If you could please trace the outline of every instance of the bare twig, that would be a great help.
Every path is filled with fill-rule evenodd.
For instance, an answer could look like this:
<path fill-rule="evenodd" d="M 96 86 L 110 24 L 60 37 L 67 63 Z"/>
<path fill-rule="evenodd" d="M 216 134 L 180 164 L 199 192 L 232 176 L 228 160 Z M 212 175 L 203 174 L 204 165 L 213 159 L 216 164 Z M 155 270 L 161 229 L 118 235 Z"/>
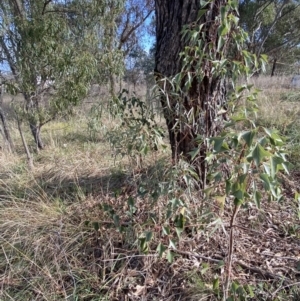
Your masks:
<path fill-rule="evenodd" d="M 276 290 L 274 291 L 276 292 L 272 293 L 272 299 L 275 298 L 276 294 L 280 291 L 287 288 L 298 285 L 300 285 L 300 282 L 294 282 L 296 283 L 291 283 L 284 286 L 280 287 Z"/>
<path fill-rule="evenodd" d="M 228 296 L 228 292 L 229 288 L 230 280 L 232 266 L 233 248 L 234 240 L 233 242 L 234 228 L 234 223 L 238 212 L 240 208 L 240 205 L 236 205 L 234 211 L 234 212 L 231 218 L 230 225 L 230 232 L 229 247 L 229 251 L 227 263 L 225 283 L 224 295 L 223 300 L 226 301 Z"/>

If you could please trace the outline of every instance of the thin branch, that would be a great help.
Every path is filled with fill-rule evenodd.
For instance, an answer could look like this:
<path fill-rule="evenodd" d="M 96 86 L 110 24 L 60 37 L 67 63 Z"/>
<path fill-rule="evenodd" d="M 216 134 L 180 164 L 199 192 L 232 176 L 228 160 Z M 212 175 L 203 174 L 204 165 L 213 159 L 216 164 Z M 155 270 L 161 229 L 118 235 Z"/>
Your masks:
<path fill-rule="evenodd" d="M 280 8 L 276 14 L 276 15 L 270 27 L 264 37 L 263 40 L 260 45 L 257 55 L 259 56 L 261 54 L 263 47 L 271 32 L 275 26 L 279 19 L 283 18 L 282 17 L 281 15 L 283 10 L 287 3 L 287 2 L 288 1 L 284 0 Z"/>
<path fill-rule="evenodd" d="M 276 294 L 280 291 L 287 288 L 294 286 L 296 286 L 300 285 L 300 282 L 294 282 L 296 283 L 291 283 L 282 287 L 280 287 L 273 293 L 272 294 L 272 299 L 275 298 Z"/>
<path fill-rule="evenodd" d="M 243 262 L 241 261 L 237 261 L 236 263 L 243 268 L 252 272 L 255 273 L 259 274 L 263 276 L 268 279 L 279 280 L 283 281 L 283 282 L 288 284 L 286 285 L 290 285 L 291 283 L 290 279 L 287 278 L 277 274 L 271 273 L 267 271 L 265 271 L 256 267 L 253 267 L 249 266 Z"/>
<path fill-rule="evenodd" d="M 122 46 L 128 39 L 132 33 L 140 27 L 151 14 L 153 11 L 154 10 L 150 10 L 145 17 L 141 18 L 143 19 L 135 25 L 125 34 L 125 30 L 127 29 L 127 24 L 126 22 L 126 26 L 121 35 L 120 41 L 118 47 L 119 51 L 120 50 Z"/>
<path fill-rule="evenodd" d="M 44 3 L 43 10 L 42 11 L 42 15 L 44 15 L 47 5 L 51 3 L 53 1 L 51 0 L 46 0 Z"/>

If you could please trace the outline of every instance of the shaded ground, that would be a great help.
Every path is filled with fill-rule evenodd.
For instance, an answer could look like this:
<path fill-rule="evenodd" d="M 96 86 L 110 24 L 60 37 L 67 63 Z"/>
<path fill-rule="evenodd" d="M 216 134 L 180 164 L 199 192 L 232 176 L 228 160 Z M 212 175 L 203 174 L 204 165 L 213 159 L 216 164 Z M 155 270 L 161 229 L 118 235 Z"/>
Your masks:
<path fill-rule="evenodd" d="M 113 169 L 105 156 L 106 150 L 101 148 L 94 159 L 78 150 L 78 156 L 65 157 L 54 153 L 50 165 L 42 164 L 49 156 L 41 153 L 36 159 L 37 169 L 32 178 L 27 180 L 26 191 L 23 183 L 12 178 L 24 173 L 23 169 L 0 172 L 1 184 L 13 179 L 11 187 L 0 186 L 1 209 L 0 216 L 1 245 L 5 248 L 0 252 L 0 286 L 0 300 L 9 300 L 38 300 L 104 300 L 221 300 L 221 286 L 218 290 L 212 286 L 213 279 L 224 280 L 230 230 L 229 225 L 232 212 L 231 204 L 226 204 L 223 212 L 217 202 L 208 202 L 200 215 L 191 217 L 187 224 L 175 251 L 173 248 L 174 261 L 170 264 L 166 257 L 159 258 L 155 250 L 160 242 L 168 246 L 170 237 L 176 241 L 176 232 L 163 236 L 167 198 L 161 197 L 155 201 L 148 196 L 166 179 L 166 172 L 171 166 L 162 158 L 142 169 L 135 168 L 129 173 L 119 168 Z M 283 176 L 284 196 L 282 203 L 263 201 L 261 210 L 252 205 L 241 209 L 235 224 L 233 267 L 231 278 L 247 289 L 250 284 L 256 296 L 251 298 L 247 291 L 248 300 L 273 300 L 281 294 L 281 300 L 300 300 L 299 284 L 300 280 L 300 239 L 299 204 L 294 199 L 294 192 L 299 189 L 300 173 L 294 172 L 291 177 Z M 139 236 L 146 231 L 153 231 L 153 238 L 149 244 L 148 254 L 141 253 Z M 191 212 L 199 212 L 199 203 L 197 199 L 187 205 Z M 134 201 L 134 212 L 130 212 L 130 198 Z M 28 267 L 28 258 L 41 268 L 36 268 L 34 264 Z M 18 248 L 23 255 L 18 257 L 13 248 Z M 147 187 L 150 192 L 143 195 L 142 186 Z M 47 270 L 51 277 L 39 272 Z M 31 281 L 38 281 L 33 287 Z"/>
<path fill-rule="evenodd" d="M 118 270 L 119 275 L 115 281 L 115 289 L 110 288 L 111 300 L 199 300 L 201 295 L 201 300 L 217 300 L 215 291 L 209 287 L 205 274 L 200 273 L 207 264 L 209 264 L 208 275 L 222 279 L 224 275 L 224 263 L 228 257 L 229 226 L 231 214 L 231 209 L 228 203 L 222 218 L 223 222 L 213 234 L 212 226 L 203 230 L 200 224 L 194 228 L 193 236 L 189 231 L 189 225 L 181 239 L 177 250 L 173 250 L 175 257 L 174 263 L 170 264 L 165 260 L 157 258 L 155 252 L 148 256 L 137 253 L 137 249 L 128 250 L 128 245 L 122 243 L 117 246 L 112 244 L 102 247 L 99 262 L 121 262 L 122 269 Z M 300 222 L 295 223 L 297 212 L 297 204 L 289 196 L 289 186 L 286 192 L 287 196 L 282 203 L 271 203 L 265 202 L 260 211 L 253 205 L 240 211 L 236 223 L 235 230 L 232 280 L 242 285 L 252 285 L 256 293 L 252 300 L 275 300 L 279 292 L 285 291 L 284 300 L 300 300 L 299 284 L 300 280 Z M 132 222 L 134 226 L 133 231 L 137 231 L 136 222 L 147 222 L 149 215 L 147 206 L 140 199 L 137 203 L 138 210 Z M 103 200 L 102 198 L 98 201 L 94 199 L 73 211 L 76 216 L 84 215 L 85 209 L 95 211 Z M 122 194 L 118 197 L 107 201 L 117 210 L 123 207 L 128 195 Z M 162 225 L 157 222 L 155 231 L 157 234 L 156 239 L 167 242 L 164 237 L 159 237 Z M 128 229 L 128 217 L 122 216 L 119 210 L 121 223 Z M 104 229 L 110 229 L 110 220 L 99 223 Z M 124 289 L 119 290 L 126 283 L 131 283 Z M 218 211 L 217 207 L 212 206 L 212 210 Z"/>
<path fill-rule="evenodd" d="M 179 241 L 172 222 L 166 223 L 167 205 L 171 200 L 159 190 L 169 180 L 167 171 L 172 170 L 168 155 L 156 154 L 146 159 L 142 167 L 138 167 L 126 158 L 114 157 L 107 141 L 101 136 L 91 142 L 87 137 L 86 129 L 76 120 L 70 125 L 60 124 L 45 129 L 47 148 L 39 154 L 35 154 L 35 169 L 32 173 L 28 172 L 24 157 L 0 153 L 0 300 L 71 300 L 97 301 L 102 300 L 149 300 L 153 301 L 202 300 L 221 300 L 228 255 L 229 225 L 233 209 L 231 203 L 226 203 L 224 211 L 214 199 L 200 207 L 201 202 L 195 194 L 190 198 L 186 197 L 189 213 L 184 231 Z M 235 225 L 233 264 L 231 279 L 240 285 L 240 300 L 300 300 L 300 201 L 294 199 L 295 192 L 300 190 L 300 172 L 294 172 L 290 177 L 283 176 L 284 198 L 280 203 L 263 201 L 261 209 L 257 209 L 254 204 L 250 204 L 239 212 Z M 173 253 L 174 259 L 171 264 L 165 254 L 160 259 L 156 250 L 160 242 Z M 151 230 L 153 236 L 142 251 L 141 242 Z M 167 225 L 173 226 L 169 233 L 164 233 L 163 229 Z M 176 242 L 176 250 L 170 243 L 171 238 Z M 255 292 L 252 297 L 248 285 Z"/>

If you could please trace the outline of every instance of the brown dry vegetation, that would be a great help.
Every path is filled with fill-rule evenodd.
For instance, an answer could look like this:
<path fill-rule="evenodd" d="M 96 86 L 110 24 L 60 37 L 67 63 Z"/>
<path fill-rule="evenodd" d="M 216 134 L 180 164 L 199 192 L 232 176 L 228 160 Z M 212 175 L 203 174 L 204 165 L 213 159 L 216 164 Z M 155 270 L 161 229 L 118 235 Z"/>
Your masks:
<path fill-rule="evenodd" d="M 172 175 L 182 172 L 180 167 L 175 168 L 170 164 L 170 150 L 159 150 L 146 156 L 141 163 L 134 158 L 121 157 L 118 150 L 112 149 L 105 134 L 117 125 L 107 114 L 101 120 L 101 126 L 91 134 L 87 124 L 92 118 L 84 104 L 69 120 L 56 121 L 45 126 L 43 132 L 47 148 L 34 156 L 34 170 L 28 171 L 18 133 L 13 131 L 16 153 L 0 152 L 0 300 L 150 300 L 222 300 L 222 284 L 225 276 L 224 265 L 228 251 L 229 221 L 233 208 L 231 203 L 225 203 L 224 208 L 214 199 L 204 203 L 197 198 L 197 192 L 186 189 L 179 192 L 190 212 L 186 227 L 175 249 L 170 246 L 175 258 L 171 264 L 165 256 L 159 258 L 156 249 L 160 242 L 168 244 L 168 237 L 177 240 L 176 233 L 162 235 L 162 228 L 165 224 L 166 208 L 169 201 L 167 194 L 154 195 L 158 188 L 172 181 Z M 282 175 L 284 198 L 280 204 L 263 200 L 261 210 L 250 203 L 240 211 L 236 225 L 232 280 L 242 285 L 233 300 L 300 300 L 300 200 L 294 200 L 294 193 L 299 190 L 300 165 L 298 165 L 300 132 L 299 114 L 300 106 L 300 92 L 287 89 L 289 80 L 261 78 L 256 79 L 255 85 L 262 90 L 258 102 L 260 110 L 258 122 L 266 126 L 277 128 L 282 133 L 290 136 L 287 145 L 291 160 L 295 166 L 290 176 Z M 149 244 L 147 254 L 141 252 L 139 245 L 141 234 L 151 230 L 154 236 Z M 135 209 L 133 213 L 130 206 L 133 199 Z M 31 141 L 29 133 L 24 128 L 27 139 Z M 245 296 L 238 299 L 239 292 Z M 31 142 L 31 150 L 36 149 Z"/>

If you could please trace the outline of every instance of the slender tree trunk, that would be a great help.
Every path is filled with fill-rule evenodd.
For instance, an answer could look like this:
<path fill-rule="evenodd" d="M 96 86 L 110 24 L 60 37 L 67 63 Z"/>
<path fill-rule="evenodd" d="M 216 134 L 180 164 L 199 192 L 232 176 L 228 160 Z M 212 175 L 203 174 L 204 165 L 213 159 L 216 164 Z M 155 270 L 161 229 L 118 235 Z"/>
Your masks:
<path fill-rule="evenodd" d="M 5 137 L 5 142 L 9 151 L 9 152 L 13 152 L 14 147 L 10 133 L 7 122 L 5 115 L 0 105 L 0 117 L 3 129 L 4 139 Z"/>
<path fill-rule="evenodd" d="M 272 78 L 275 74 L 276 64 L 277 63 L 277 59 L 276 57 L 273 61 L 271 75 Z"/>
<path fill-rule="evenodd" d="M 194 138 L 201 136 L 205 138 L 214 136 L 218 134 L 221 128 L 220 118 L 218 116 L 221 107 L 225 105 L 226 90 L 225 79 L 213 73 L 213 67 L 211 61 L 207 60 L 203 60 L 201 64 L 204 76 L 201 80 L 195 78 L 192 83 L 190 88 L 184 96 L 180 98 L 172 96 L 171 91 L 171 87 L 167 84 L 164 89 L 164 94 L 161 99 L 164 115 L 167 124 L 172 152 L 172 157 L 175 162 L 182 156 L 191 163 L 191 157 L 190 153 L 197 145 Z M 225 0 L 215 0 L 205 7 L 200 7 L 200 0 L 180 1 L 156 0 L 156 33 L 157 45 L 155 57 L 155 74 L 158 82 L 165 77 L 171 78 L 182 71 L 182 60 L 179 55 L 187 45 L 182 38 L 182 33 L 183 26 L 197 22 L 203 25 L 201 38 L 203 43 L 203 52 L 215 51 L 217 53 L 218 32 L 219 24 L 218 17 L 222 6 L 228 2 Z M 196 162 L 193 163 L 200 178 L 201 186 L 204 187 L 206 180 L 206 165 L 205 161 L 207 148 L 204 139 Z M 194 121 L 189 124 L 187 117 L 185 123 L 180 124 L 180 120 L 190 112 L 192 112 Z M 198 13 L 200 9 L 207 9 L 206 13 L 197 21 Z M 179 106 L 183 107 L 183 111 L 178 111 Z M 182 82 L 182 88 L 184 85 L 184 78 Z M 193 73 L 197 70 L 189 70 Z M 168 93 L 168 98 L 164 96 Z M 211 47 L 204 47 L 208 45 Z"/>
<path fill-rule="evenodd" d="M 41 126 L 38 121 L 31 117 L 29 117 L 29 126 L 38 150 L 40 150 L 44 149 L 44 144 L 41 137 Z M 37 114 L 39 110 L 37 101 L 34 102 L 27 93 L 24 93 L 24 97 L 26 102 L 26 109 L 28 114 Z"/>
<path fill-rule="evenodd" d="M 33 163 L 33 159 L 28 147 L 26 140 L 23 134 L 23 132 L 21 126 L 21 122 L 18 116 L 16 116 L 18 127 L 19 132 L 21 137 L 22 142 L 27 158 L 28 165 L 30 170 L 32 170 L 34 167 Z"/>
<path fill-rule="evenodd" d="M 3 90 L 3 85 L 1 85 L 0 98 L 0 117 L 3 129 L 3 131 L 5 142 L 9 151 L 9 152 L 13 152 L 14 148 L 13 142 L 11 137 L 9 128 L 7 122 L 5 114 L 2 108 L 3 99 L 4 89 Z"/>
<path fill-rule="evenodd" d="M 41 127 L 38 125 L 31 123 L 30 122 L 30 126 L 31 132 L 33 136 L 38 150 L 40 150 L 44 149 L 44 145 L 42 140 L 41 137 Z"/>

